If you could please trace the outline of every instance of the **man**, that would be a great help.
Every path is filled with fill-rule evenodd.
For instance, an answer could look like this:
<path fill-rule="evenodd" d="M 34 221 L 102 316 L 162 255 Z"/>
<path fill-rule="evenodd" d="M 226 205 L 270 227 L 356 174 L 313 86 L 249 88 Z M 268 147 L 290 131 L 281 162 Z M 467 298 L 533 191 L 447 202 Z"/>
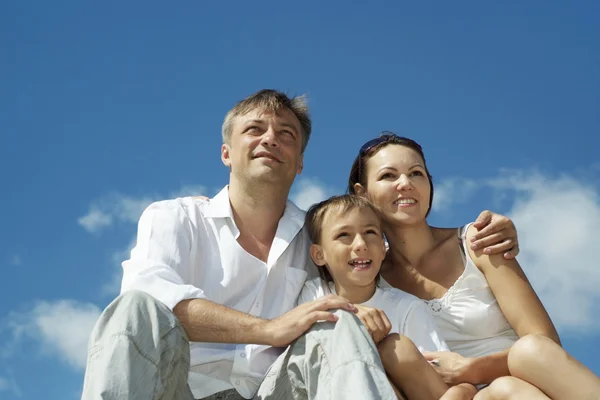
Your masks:
<path fill-rule="evenodd" d="M 123 263 L 124 272 L 121 295 L 104 311 L 91 335 L 83 395 L 82 399 L 150 399 L 251 398 L 256 395 L 260 398 L 328 398 L 395 399 L 372 341 L 354 314 L 357 309 L 344 298 L 331 296 L 293 308 L 307 275 L 315 273 L 308 253 L 309 241 L 303 227 L 305 213 L 287 200 L 292 183 L 303 167 L 303 154 L 311 134 L 311 120 L 303 97 L 291 98 L 273 90 L 261 90 L 238 103 L 227 115 L 223 124 L 222 162 L 230 169 L 230 183 L 210 201 L 188 198 L 153 203 L 145 210 L 139 221 L 137 243 L 129 259 Z M 338 321 L 332 309 L 348 310 Z M 293 342 L 286 354 L 278 358 L 282 350 Z"/>

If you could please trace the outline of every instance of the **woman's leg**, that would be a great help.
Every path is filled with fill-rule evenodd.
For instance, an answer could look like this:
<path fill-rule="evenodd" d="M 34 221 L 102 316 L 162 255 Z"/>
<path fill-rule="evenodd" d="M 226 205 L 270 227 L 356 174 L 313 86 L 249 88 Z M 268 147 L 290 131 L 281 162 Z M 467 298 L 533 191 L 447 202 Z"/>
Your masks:
<path fill-rule="evenodd" d="M 422 355 L 418 349 L 409 338 L 398 334 L 391 334 L 382 340 L 378 346 L 379 351 L 382 362 L 387 374 L 394 385 L 402 390 L 410 400 L 437 400 L 447 391 L 448 387 L 447 385 Z"/>
<path fill-rule="evenodd" d="M 581 399 L 600 399 L 600 378 L 571 356 L 559 345 L 547 337 L 540 335 L 527 335 L 517 341 L 509 351 L 508 364 L 511 375 L 525 381 L 538 388 L 554 400 Z"/>
<path fill-rule="evenodd" d="M 506 376 L 495 379 L 489 386 L 482 389 L 475 395 L 474 400 L 552 400 L 544 394 L 544 393 L 534 386 L 517 378 L 509 376 Z"/>
<path fill-rule="evenodd" d="M 448 389 L 440 399 L 441 400 L 472 400 L 476 394 L 477 390 L 475 386 L 467 383 L 463 383 L 452 387 Z"/>

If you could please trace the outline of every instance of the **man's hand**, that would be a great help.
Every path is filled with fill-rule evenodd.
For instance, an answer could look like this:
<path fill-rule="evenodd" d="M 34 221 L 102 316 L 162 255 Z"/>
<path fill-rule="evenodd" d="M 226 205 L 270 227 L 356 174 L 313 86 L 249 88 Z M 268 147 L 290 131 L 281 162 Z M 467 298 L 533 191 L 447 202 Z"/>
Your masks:
<path fill-rule="evenodd" d="M 356 307 L 343 297 L 333 295 L 329 295 L 313 301 L 305 303 L 297 307 L 277 318 L 267 321 L 263 328 L 267 341 L 271 346 L 278 347 L 283 347 L 288 345 L 309 329 L 312 325 L 318 321 L 329 321 L 334 322 L 338 319 L 333 313 L 327 310 L 338 309 L 343 309 L 352 312 L 357 312 Z"/>
<path fill-rule="evenodd" d="M 387 336 L 392 326 L 388 318 L 383 310 L 361 305 L 356 305 L 357 310 L 358 308 L 357 316 L 368 330 L 375 344 L 377 344 Z"/>
<path fill-rule="evenodd" d="M 504 253 L 504 259 L 513 259 L 519 254 L 519 246 L 516 228 L 512 220 L 505 216 L 491 212 L 486 210 L 481 213 L 473 224 L 478 231 L 471 239 L 471 249 L 475 250 L 484 248 L 484 254 L 495 254 Z"/>

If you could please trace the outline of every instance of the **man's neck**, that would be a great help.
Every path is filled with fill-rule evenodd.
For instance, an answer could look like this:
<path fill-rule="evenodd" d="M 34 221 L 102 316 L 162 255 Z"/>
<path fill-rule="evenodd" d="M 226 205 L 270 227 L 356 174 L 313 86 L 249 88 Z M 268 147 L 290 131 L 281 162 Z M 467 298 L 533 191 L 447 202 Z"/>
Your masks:
<path fill-rule="evenodd" d="M 247 251 L 256 256 L 253 251 L 243 244 L 248 244 L 251 248 L 253 242 L 258 242 L 264 250 L 269 250 L 276 233 L 279 222 L 284 213 L 286 205 L 289 189 L 278 191 L 270 187 L 266 190 L 259 185 L 251 187 L 247 185 L 242 185 L 237 182 L 230 182 L 229 187 L 229 198 L 235 222 L 240 234 L 238 241 Z"/>

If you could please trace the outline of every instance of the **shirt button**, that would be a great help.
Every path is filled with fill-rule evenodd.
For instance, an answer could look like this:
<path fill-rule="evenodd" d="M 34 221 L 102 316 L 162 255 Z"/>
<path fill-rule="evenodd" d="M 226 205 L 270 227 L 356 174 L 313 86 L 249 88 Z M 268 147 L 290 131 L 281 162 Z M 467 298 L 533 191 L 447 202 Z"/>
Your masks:
<path fill-rule="evenodd" d="M 243 359 L 246 355 L 243 351 L 240 355 Z"/>

